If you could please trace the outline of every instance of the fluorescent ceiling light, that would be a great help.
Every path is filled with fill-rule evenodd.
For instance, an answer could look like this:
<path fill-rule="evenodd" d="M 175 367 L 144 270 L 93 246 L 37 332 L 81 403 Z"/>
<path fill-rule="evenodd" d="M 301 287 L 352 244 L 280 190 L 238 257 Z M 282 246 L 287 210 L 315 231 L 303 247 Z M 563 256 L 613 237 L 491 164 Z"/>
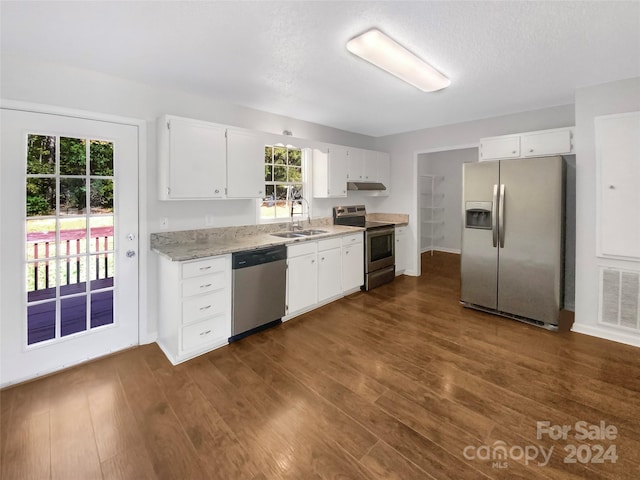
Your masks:
<path fill-rule="evenodd" d="M 431 92 L 445 88 L 451 84 L 449 79 L 379 30 L 374 28 L 350 40 L 346 46 L 349 51 L 354 54 L 425 92 Z"/>

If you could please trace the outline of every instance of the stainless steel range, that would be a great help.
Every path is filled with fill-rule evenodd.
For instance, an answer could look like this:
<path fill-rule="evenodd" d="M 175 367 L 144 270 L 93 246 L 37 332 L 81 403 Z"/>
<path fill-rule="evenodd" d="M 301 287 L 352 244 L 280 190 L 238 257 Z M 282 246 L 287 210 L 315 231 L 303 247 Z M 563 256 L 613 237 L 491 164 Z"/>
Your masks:
<path fill-rule="evenodd" d="M 340 225 L 365 227 L 365 255 L 364 259 L 365 281 L 364 290 L 368 290 L 392 281 L 395 277 L 395 225 L 390 223 L 366 221 L 366 210 L 364 205 L 357 205 L 353 206 L 342 206 L 334 207 L 333 212 L 334 224 Z"/>

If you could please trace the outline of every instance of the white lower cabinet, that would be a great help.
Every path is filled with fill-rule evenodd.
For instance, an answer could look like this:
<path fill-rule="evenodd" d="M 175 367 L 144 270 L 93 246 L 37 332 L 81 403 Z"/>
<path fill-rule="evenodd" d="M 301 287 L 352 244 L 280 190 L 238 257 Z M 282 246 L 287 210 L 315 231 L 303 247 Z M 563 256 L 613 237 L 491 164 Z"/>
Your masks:
<path fill-rule="evenodd" d="M 289 314 L 304 310 L 317 303 L 317 274 L 318 270 L 317 261 L 317 242 L 310 241 L 287 247 L 287 314 Z"/>
<path fill-rule="evenodd" d="M 342 266 L 341 239 L 339 237 L 330 239 L 318 241 L 318 302 L 322 302 L 337 296 L 341 296 L 342 290 L 341 274 Z"/>
<path fill-rule="evenodd" d="M 159 271 L 160 284 L 159 293 L 159 330 L 158 343 L 168 358 L 174 365 L 226 344 L 231 334 L 231 255 L 224 255 L 192 261 L 174 262 L 160 256 Z"/>
<path fill-rule="evenodd" d="M 315 241 L 308 241 L 287 246 L 287 315 L 282 319 L 286 321 L 295 316 L 342 297 L 345 293 L 352 293 L 360 288 L 364 279 L 364 268 L 362 232 L 341 237 L 337 237 Z"/>
<path fill-rule="evenodd" d="M 408 240 L 407 227 L 395 227 L 395 264 L 396 268 L 395 270 L 396 276 L 404 273 L 410 263 L 410 253 L 408 250 Z"/>
<path fill-rule="evenodd" d="M 343 293 L 351 293 L 360 289 L 364 282 L 364 254 L 363 233 L 357 233 L 342 237 L 342 287 Z"/>

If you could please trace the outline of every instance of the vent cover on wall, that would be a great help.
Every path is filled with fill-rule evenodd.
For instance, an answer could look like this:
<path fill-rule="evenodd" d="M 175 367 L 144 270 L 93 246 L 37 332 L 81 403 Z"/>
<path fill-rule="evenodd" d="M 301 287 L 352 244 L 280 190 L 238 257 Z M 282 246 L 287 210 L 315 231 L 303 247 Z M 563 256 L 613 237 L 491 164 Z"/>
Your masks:
<path fill-rule="evenodd" d="M 628 271 L 609 268 L 601 268 L 600 275 L 600 302 L 599 321 L 604 324 L 611 325 L 640 330 L 640 272 Z"/>

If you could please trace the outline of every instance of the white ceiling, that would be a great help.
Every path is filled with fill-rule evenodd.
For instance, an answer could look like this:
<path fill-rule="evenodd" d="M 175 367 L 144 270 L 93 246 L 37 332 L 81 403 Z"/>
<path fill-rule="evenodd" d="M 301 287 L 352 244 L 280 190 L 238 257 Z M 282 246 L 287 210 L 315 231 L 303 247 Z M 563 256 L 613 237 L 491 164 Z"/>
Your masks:
<path fill-rule="evenodd" d="M 640 1 L 629 2 L 488 2 L 360 2 L 271 2 L 173 1 L 139 2 L 1 2 L 1 51 L 98 71 L 162 87 L 186 91 L 253 108 L 365 134 L 378 136 L 573 102 L 575 87 L 640 76 Z M 346 41 L 375 25 L 451 78 L 452 86 L 442 91 L 426 94 L 346 52 Z"/>

